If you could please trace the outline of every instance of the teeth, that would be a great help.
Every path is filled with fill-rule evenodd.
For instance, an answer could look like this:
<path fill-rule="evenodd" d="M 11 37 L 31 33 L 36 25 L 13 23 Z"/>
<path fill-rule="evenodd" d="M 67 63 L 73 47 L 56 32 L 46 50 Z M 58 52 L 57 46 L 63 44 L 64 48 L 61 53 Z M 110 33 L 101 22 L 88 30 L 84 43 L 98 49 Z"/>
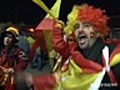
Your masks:
<path fill-rule="evenodd" d="M 80 39 L 85 38 L 87 37 L 85 36 L 79 36 Z"/>

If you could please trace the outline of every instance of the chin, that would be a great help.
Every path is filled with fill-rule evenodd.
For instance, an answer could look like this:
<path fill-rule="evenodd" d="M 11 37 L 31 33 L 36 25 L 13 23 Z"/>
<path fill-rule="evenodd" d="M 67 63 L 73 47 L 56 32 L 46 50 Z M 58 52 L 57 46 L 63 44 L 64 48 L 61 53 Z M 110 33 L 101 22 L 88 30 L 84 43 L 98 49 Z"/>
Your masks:
<path fill-rule="evenodd" d="M 89 45 L 80 45 L 78 46 L 82 49 L 88 49 L 89 47 Z"/>

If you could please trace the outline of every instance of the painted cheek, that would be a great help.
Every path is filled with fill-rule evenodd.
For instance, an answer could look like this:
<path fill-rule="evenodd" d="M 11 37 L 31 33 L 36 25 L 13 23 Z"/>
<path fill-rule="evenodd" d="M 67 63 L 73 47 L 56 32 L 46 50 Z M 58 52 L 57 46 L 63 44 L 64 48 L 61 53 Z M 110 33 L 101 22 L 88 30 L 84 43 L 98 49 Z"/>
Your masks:
<path fill-rule="evenodd" d="M 96 33 L 94 32 L 90 32 L 90 38 L 95 38 L 96 37 Z"/>
<path fill-rule="evenodd" d="M 7 38 L 4 38 L 4 42 L 8 41 L 7 40 Z"/>

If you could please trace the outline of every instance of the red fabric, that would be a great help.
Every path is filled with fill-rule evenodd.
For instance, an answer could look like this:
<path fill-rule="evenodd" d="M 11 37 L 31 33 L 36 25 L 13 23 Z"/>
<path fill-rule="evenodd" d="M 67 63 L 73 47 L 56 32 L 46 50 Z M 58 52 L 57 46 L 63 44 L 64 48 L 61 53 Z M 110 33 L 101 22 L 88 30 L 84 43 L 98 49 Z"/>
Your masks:
<path fill-rule="evenodd" d="M 77 48 L 76 44 L 75 43 L 69 44 L 71 43 L 66 43 L 63 39 L 63 37 L 61 33 L 61 29 L 60 31 L 58 28 L 54 30 L 53 34 L 53 38 L 52 38 L 54 49 L 58 52 L 64 57 L 62 58 L 66 58 L 66 59 L 70 56 L 72 56 L 73 59 L 76 64 L 81 67 L 85 74 L 86 73 L 92 73 L 102 71 L 103 67 L 103 66 L 99 64 L 92 61 L 93 60 L 88 60 L 81 55 Z M 110 56 L 110 61 L 111 61 L 113 57 L 116 53 L 120 52 L 120 45 L 118 42 L 117 44 L 115 40 L 114 43 L 115 41 L 114 45 L 118 45 L 117 46 Z M 110 44 L 110 42 L 107 42 L 108 43 Z M 113 41 L 111 42 L 112 44 L 113 42 Z"/>
<path fill-rule="evenodd" d="M 14 47 L 10 49 L 8 54 L 8 50 L 6 49 L 5 53 L 4 50 L 1 50 L 0 59 L 0 63 L 1 61 L 0 66 L 6 68 L 4 69 L 13 68 L 16 74 L 18 72 L 25 69 L 27 65 L 26 59 L 25 61 L 24 59 L 24 55 L 22 58 L 21 52 L 24 52 L 18 47 Z M 14 90 L 14 88 L 12 84 L 11 83 L 11 77 L 12 76 L 8 77 L 6 82 L 5 85 L 5 90 Z M 4 77 L 5 76 L 5 72 L 3 76 Z M 4 78 L 2 79 L 4 80 Z M 4 56 L 6 57 L 3 57 Z"/>
<path fill-rule="evenodd" d="M 45 38 L 44 34 L 42 30 L 35 30 L 34 35 L 35 33 L 36 41 L 39 45 L 41 49 L 45 52 L 47 52 L 46 41 L 45 43 Z"/>
<path fill-rule="evenodd" d="M 35 29 L 34 34 L 40 46 L 44 52 L 48 52 L 46 45 L 45 39 L 45 35 L 44 34 L 46 33 L 42 31 L 51 30 L 55 29 L 53 28 L 55 21 L 52 19 L 46 18 L 44 19 L 40 22 L 40 23 Z"/>
<path fill-rule="evenodd" d="M 35 30 L 53 30 L 55 28 L 53 27 L 55 22 L 54 20 L 49 18 L 46 18 L 42 20 L 38 25 Z"/>
<path fill-rule="evenodd" d="M 118 53 L 120 53 L 120 43 L 117 43 L 116 47 L 110 56 L 110 63 L 112 61 L 114 56 Z"/>
<path fill-rule="evenodd" d="M 55 78 L 53 75 L 53 74 L 46 75 L 45 73 L 45 75 L 37 76 L 33 77 L 34 90 L 54 90 L 55 84 L 56 83 Z"/>
<path fill-rule="evenodd" d="M 73 59 L 77 65 L 81 67 L 82 69 L 83 67 L 83 71 L 87 73 L 92 73 L 101 71 L 103 67 L 100 65 L 96 63 L 91 61 L 92 60 L 87 60 L 81 55 L 79 51 L 77 51 L 77 47 L 75 43 L 66 43 L 63 39 L 62 35 L 61 34 L 61 30 L 57 29 L 55 29 L 53 33 L 53 39 L 52 37 L 53 45 L 55 50 L 60 53 L 61 56 L 62 54 L 63 58 L 67 59 L 70 55 L 74 58 Z"/>
<path fill-rule="evenodd" d="M 15 85 L 11 84 L 11 79 L 10 77 L 6 85 L 5 90 L 15 90 L 14 86 Z"/>
<path fill-rule="evenodd" d="M 21 57 L 18 56 L 22 54 L 20 53 L 23 52 L 19 47 L 14 47 L 9 51 L 10 53 L 9 54 L 7 53 L 8 51 L 7 49 L 5 53 L 3 49 L 3 51 L 1 51 L 0 58 L 0 63 L 1 61 L 0 65 L 6 68 L 13 68 L 15 71 L 16 72 L 23 70 L 26 68 L 27 64 L 26 60 L 24 60 L 24 59 L 21 55 Z M 6 57 L 3 57 L 4 56 Z"/>
<path fill-rule="evenodd" d="M 110 78 L 110 81 L 113 83 L 118 83 L 115 77 L 115 76 L 112 71 L 109 71 L 108 74 Z"/>
<path fill-rule="evenodd" d="M 70 50 L 73 46 L 74 48 L 73 42 L 70 47 L 68 44 L 69 43 L 66 43 L 63 39 L 63 37 L 61 33 L 62 33 L 61 30 L 57 29 L 55 29 L 52 36 L 53 48 L 57 51 L 55 52 L 59 52 L 61 56 L 62 54 L 63 58 L 67 59 L 70 55 L 69 48 Z"/>
<path fill-rule="evenodd" d="M 88 60 L 83 57 L 80 53 L 79 51 L 75 51 L 75 53 L 74 51 L 72 55 L 73 59 L 77 65 L 81 67 L 85 74 L 86 73 L 93 73 L 102 71 L 102 67 L 103 68 L 100 64 L 96 63 L 91 60 Z"/>
<path fill-rule="evenodd" d="M 34 55 L 36 51 L 36 49 L 39 45 L 38 40 L 36 40 L 33 45 L 31 50 L 29 54 L 29 59 L 32 60 L 33 60 Z"/>
<path fill-rule="evenodd" d="M 114 75 L 112 70 L 111 70 L 108 72 L 107 73 L 109 77 L 111 82 L 113 83 L 117 83 L 117 81 L 115 77 L 115 75 Z M 102 61 L 104 68 L 106 65 L 105 58 L 102 56 Z M 111 59 L 110 61 L 109 59 L 109 65 L 110 63 Z"/>

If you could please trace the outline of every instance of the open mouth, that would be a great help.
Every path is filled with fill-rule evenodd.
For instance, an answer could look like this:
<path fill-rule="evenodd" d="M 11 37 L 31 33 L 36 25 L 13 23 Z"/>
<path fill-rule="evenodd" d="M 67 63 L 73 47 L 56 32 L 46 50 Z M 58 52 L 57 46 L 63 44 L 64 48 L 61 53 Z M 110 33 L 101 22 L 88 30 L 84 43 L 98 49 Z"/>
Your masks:
<path fill-rule="evenodd" d="M 79 36 L 79 40 L 80 39 L 88 38 L 84 35 L 80 35 L 82 36 Z"/>
<path fill-rule="evenodd" d="M 87 36 L 85 35 L 79 35 L 79 41 L 82 45 L 83 44 L 86 42 Z"/>

